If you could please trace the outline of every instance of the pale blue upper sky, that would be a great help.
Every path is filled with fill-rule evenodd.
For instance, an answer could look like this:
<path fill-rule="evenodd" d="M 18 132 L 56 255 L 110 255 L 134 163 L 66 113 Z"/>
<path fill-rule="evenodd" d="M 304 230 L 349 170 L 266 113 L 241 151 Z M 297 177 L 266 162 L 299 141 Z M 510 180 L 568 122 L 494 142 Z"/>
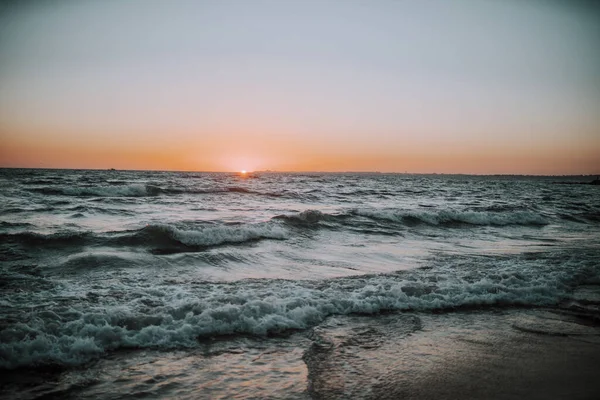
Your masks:
<path fill-rule="evenodd" d="M 564 146 L 600 149 L 600 11 L 587 1 L 522 0 L 354 1 L 313 0 L 301 1 L 138 1 L 39 1 L 10 3 L 0 10 L 0 134 L 7 140 L 17 141 L 16 135 L 31 135 L 30 140 L 115 140 L 126 132 L 135 140 L 157 140 L 167 134 L 200 147 L 228 137 L 234 142 L 255 136 L 266 142 L 273 139 L 325 146 L 350 156 L 358 151 L 387 154 L 394 145 L 424 152 L 433 145 L 451 149 L 520 149 Z"/>

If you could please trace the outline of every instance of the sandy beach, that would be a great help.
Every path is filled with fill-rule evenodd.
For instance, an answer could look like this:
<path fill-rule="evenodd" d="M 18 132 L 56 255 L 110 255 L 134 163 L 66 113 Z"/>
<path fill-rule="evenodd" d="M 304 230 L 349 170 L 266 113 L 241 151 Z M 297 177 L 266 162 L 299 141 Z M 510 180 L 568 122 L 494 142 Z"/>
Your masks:
<path fill-rule="evenodd" d="M 558 309 L 450 313 L 445 315 L 418 315 L 420 329 L 399 340 L 385 340 L 379 344 L 372 340 L 374 330 L 386 331 L 391 325 L 371 325 L 362 346 L 374 348 L 349 355 L 347 335 L 341 335 L 333 330 L 323 335 L 322 341 L 329 340 L 332 346 L 323 353 L 335 353 L 314 357 L 317 381 L 312 382 L 311 393 L 314 398 L 427 399 L 594 399 L 600 392 L 599 370 L 600 360 L 600 328 L 588 320 Z"/>

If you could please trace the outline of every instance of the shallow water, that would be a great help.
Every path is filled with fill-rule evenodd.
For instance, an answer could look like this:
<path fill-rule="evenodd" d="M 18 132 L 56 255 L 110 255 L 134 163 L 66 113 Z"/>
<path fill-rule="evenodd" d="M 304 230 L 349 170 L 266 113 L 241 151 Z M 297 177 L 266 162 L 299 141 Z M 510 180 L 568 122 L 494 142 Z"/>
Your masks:
<path fill-rule="evenodd" d="M 351 317 L 360 314 L 387 326 L 397 340 L 419 328 L 415 314 L 433 315 L 455 310 L 515 307 L 564 306 L 586 310 L 596 307 L 597 288 L 600 283 L 600 187 L 588 185 L 560 185 L 556 181 L 582 181 L 587 178 L 512 177 L 376 174 L 284 174 L 276 173 L 234 174 L 112 171 L 0 170 L 0 255 L 1 263 L 0 334 L 0 369 L 34 371 L 40 379 L 23 399 L 86 387 L 84 396 L 118 398 L 120 393 L 154 396 L 202 395 L 214 398 L 308 398 L 310 385 L 318 381 L 319 367 L 309 371 L 312 349 L 319 344 L 319 330 L 334 324 L 341 331 L 352 330 L 360 343 L 363 327 Z M 354 350 L 358 358 L 368 356 L 368 349 L 359 345 Z"/>

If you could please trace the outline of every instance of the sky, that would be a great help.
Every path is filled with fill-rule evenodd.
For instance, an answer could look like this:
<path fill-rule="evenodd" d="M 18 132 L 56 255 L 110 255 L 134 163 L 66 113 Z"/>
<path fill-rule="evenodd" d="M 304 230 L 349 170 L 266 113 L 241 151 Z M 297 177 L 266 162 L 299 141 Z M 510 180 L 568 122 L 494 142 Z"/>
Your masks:
<path fill-rule="evenodd" d="M 153 0 L 43 1 L 4 1 L 0 6 L 0 167 L 89 168 L 213 171 L 265 170 L 288 171 L 366 171 L 428 173 L 521 174 L 600 174 L 600 7 L 592 1 L 526 0 L 239 0 L 157 1 Z"/>

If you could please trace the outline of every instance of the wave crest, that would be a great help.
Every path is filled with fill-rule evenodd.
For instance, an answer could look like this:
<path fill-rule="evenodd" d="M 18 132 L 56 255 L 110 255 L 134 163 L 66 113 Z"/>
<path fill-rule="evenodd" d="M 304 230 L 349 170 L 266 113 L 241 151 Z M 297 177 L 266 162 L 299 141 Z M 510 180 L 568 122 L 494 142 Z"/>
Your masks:
<path fill-rule="evenodd" d="M 190 229 L 183 229 L 164 224 L 148 225 L 138 230 L 114 232 L 99 234 L 83 231 L 67 231 L 50 234 L 43 234 L 34 232 L 8 233 L 0 233 L 0 240 L 6 243 L 12 243 L 24 246 L 62 247 L 88 245 L 90 246 L 99 245 L 125 246 L 153 248 L 159 252 L 168 252 L 189 251 L 214 246 L 229 244 L 235 244 L 265 239 L 288 239 L 288 233 L 283 227 L 273 223 L 260 223 L 256 224 L 222 225 L 211 225 Z"/>
<path fill-rule="evenodd" d="M 375 314 L 385 311 L 440 311 L 449 309 L 496 306 L 544 306 L 555 305 L 568 298 L 573 286 L 599 279 L 598 256 L 594 249 L 585 258 L 569 259 L 561 255 L 535 257 L 446 259 L 435 260 L 430 268 L 394 274 L 367 276 L 320 281 L 246 281 L 230 283 L 205 283 L 201 284 L 137 286 L 126 292 L 116 288 L 120 295 L 118 304 L 111 302 L 110 289 L 103 294 L 88 293 L 65 312 L 33 310 L 25 313 L 21 322 L 12 323 L 0 332 L 0 368 L 28 367 L 52 363 L 78 365 L 102 356 L 105 352 L 119 348 L 143 348 L 152 347 L 166 349 L 198 346 L 198 338 L 234 334 L 267 335 L 284 331 L 314 327 L 331 315 Z"/>
<path fill-rule="evenodd" d="M 542 215 L 529 211 L 502 212 L 442 210 L 436 212 L 430 211 L 414 211 L 408 210 L 404 211 L 382 210 L 356 209 L 351 212 L 352 214 L 373 219 L 402 223 L 408 225 L 416 225 L 423 224 L 435 226 L 448 226 L 464 224 L 471 225 L 480 225 L 503 226 L 514 225 L 535 226 L 539 226 L 548 224 L 548 220 Z"/>
<path fill-rule="evenodd" d="M 351 226 L 359 226 L 362 222 L 353 217 L 361 217 L 376 221 L 397 223 L 408 226 L 426 225 L 433 226 L 443 226 L 448 227 L 464 225 L 495 226 L 508 226 L 512 225 L 531 226 L 541 226 L 549 223 L 547 218 L 537 213 L 530 211 L 513 211 L 509 212 L 487 211 L 470 211 L 448 210 L 433 211 L 407 210 L 367 209 L 355 209 L 339 213 L 331 214 L 312 209 L 309 209 L 298 213 L 280 215 L 273 217 L 293 225 L 312 225 L 323 221 L 340 223 Z"/>
<path fill-rule="evenodd" d="M 273 224 L 263 223 L 264 224 L 246 225 L 231 225 L 233 226 L 222 225 L 208 226 L 193 230 L 180 229 L 169 225 L 149 225 L 136 232 L 133 237 L 134 240 L 143 243 L 152 243 L 158 245 L 181 245 L 192 248 L 214 246 L 231 243 L 240 243 L 262 239 L 286 239 L 287 235 L 284 229 Z"/>
<path fill-rule="evenodd" d="M 317 223 L 323 220 L 331 220 L 335 218 L 335 216 L 318 211 L 318 210 L 309 209 L 295 214 L 288 214 L 278 215 L 272 218 L 282 220 L 288 223 L 300 225 L 313 224 Z"/>

